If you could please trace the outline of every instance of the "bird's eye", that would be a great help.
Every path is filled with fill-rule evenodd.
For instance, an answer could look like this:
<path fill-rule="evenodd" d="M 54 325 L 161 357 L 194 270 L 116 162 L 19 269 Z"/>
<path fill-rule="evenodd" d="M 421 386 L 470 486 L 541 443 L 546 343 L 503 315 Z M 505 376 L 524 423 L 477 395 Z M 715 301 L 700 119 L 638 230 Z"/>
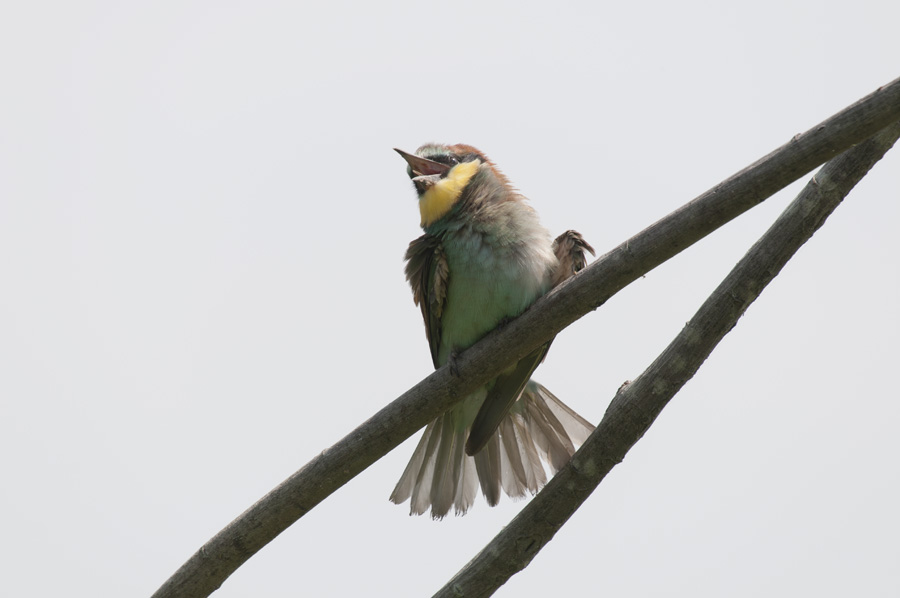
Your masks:
<path fill-rule="evenodd" d="M 455 156 L 450 155 L 447 159 L 448 162 L 453 165 L 459 164 L 459 159 Z"/>

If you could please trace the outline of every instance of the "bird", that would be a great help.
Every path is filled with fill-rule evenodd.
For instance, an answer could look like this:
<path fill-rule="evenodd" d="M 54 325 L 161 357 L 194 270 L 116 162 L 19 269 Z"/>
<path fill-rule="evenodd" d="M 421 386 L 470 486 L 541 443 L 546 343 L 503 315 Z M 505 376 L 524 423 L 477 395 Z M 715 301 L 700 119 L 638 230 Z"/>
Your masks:
<path fill-rule="evenodd" d="M 595 252 L 579 233 L 569 229 L 554 240 L 540 222 L 536 212 L 490 159 L 471 145 L 429 143 L 418 148 L 413 154 L 394 148 L 407 162 L 407 172 L 416 190 L 423 234 L 410 243 L 405 256 L 405 273 L 423 317 L 434 369 L 449 364 L 452 368 L 458 355 L 492 330 L 514 319 L 545 293 L 586 266 L 586 252 Z M 490 507 L 499 504 L 501 489 L 513 499 L 536 493 L 547 481 L 546 467 L 552 474 L 562 468 L 595 427 L 530 377 L 550 347 L 551 339 L 428 424 L 389 500 L 399 505 L 410 499 L 410 514 L 421 515 L 430 510 L 433 519 L 442 519 L 452 510 L 461 516 L 473 505 L 479 486 Z"/>

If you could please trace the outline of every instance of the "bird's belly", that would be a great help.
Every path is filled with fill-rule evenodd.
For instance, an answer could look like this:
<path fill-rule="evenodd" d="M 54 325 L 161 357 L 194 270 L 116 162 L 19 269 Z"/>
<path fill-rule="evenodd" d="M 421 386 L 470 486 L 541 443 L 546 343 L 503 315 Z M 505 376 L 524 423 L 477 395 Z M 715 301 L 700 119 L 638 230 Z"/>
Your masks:
<path fill-rule="evenodd" d="M 439 365 L 446 363 L 451 351 L 458 351 L 469 347 L 504 320 L 519 315 L 548 289 L 549 281 L 547 265 L 482 247 L 481 251 L 468 259 L 456 258 L 448 251 L 449 270 L 450 274 L 446 300 L 442 316 L 442 335 L 438 358 Z"/>

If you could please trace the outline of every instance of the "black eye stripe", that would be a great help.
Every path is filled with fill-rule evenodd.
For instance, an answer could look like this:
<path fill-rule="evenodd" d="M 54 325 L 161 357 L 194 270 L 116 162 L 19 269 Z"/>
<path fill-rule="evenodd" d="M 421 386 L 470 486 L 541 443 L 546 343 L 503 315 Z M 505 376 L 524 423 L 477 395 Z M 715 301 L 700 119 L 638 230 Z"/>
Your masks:
<path fill-rule="evenodd" d="M 422 157 L 424 157 L 435 162 L 450 165 L 455 165 L 464 162 L 470 162 L 480 158 L 478 154 L 474 153 L 469 153 L 461 156 L 450 154 L 423 155 Z"/>
<path fill-rule="evenodd" d="M 440 154 L 442 155 L 427 156 L 423 156 L 428 159 L 436 162 L 444 164 L 451 165 L 457 164 L 459 161 L 454 155 Z"/>

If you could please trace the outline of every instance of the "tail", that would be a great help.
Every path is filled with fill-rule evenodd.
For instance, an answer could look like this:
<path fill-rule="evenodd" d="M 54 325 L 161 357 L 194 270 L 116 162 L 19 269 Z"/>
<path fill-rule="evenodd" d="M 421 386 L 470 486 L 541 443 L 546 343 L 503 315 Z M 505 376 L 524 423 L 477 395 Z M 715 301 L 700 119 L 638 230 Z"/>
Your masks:
<path fill-rule="evenodd" d="M 410 513 L 418 515 L 425 513 L 430 506 L 432 518 L 441 519 L 453 508 L 456 515 L 463 515 L 473 503 L 479 484 L 489 504 L 494 507 L 499 501 L 501 489 L 513 499 L 536 493 L 547 481 L 547 468 L 551 475 L 563 467 L 595 427 L 562 402 L 546 388 L 532 380 L 528 382 L 521 395 L 482 450 L 473 457 L 466 454 L 464 449 L 471 424 L 479 405 L 469 405 L 469 400 L 439 417 L 428 425 L 390 499 L 398 505 L 411 498 Z"/>

